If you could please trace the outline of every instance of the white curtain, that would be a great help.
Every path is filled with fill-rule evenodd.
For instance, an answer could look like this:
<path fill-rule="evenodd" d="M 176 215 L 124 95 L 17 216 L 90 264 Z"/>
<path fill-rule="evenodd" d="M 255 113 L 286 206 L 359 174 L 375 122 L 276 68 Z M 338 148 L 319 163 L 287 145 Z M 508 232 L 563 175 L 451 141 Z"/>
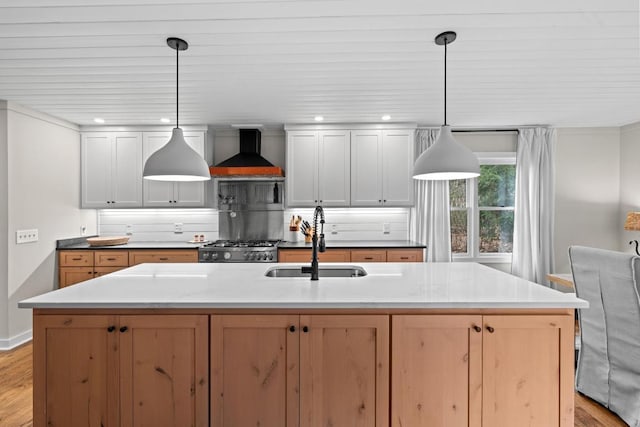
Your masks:
<path fill-rule="evenodd" d="M 410 233 L 411 239 L 427 246 L 425 262 L 451 262 L 451 246 L 449 204 L 449 186 L 448 181 L 436 181 L 414 180 L 414 194 L 415 206 L 411 211 L 411 218 Z M 436 141 L 440 129 L 417 129 L 415 137 L 416 142 L 415 159 Z"/>
<path fill-rule="evenodd" d="M 554 183 L 555 175 L 554 156 L 556 141 L 556 129 L 536 128 L 519 129 L 516 159 L 516 179 L 512 270 L 512 274 L 542 284 L 547 284 L 546 275 L 554 270 L 553 232 L 554 226 Z"/>

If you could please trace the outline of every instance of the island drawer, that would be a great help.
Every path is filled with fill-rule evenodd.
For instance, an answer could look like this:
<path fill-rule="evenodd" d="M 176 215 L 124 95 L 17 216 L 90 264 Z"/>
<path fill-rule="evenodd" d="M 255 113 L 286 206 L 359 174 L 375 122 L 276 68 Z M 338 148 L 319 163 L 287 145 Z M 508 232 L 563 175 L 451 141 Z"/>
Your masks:
<path fill-rule="evenodd" d="M 122 251 L 109 250 L 105 251 L 95 251 L 94 256 L 94 265 L 97 267 L 127 267 L 129 264 L 129 255 L 128 251 Z"/>
<path fill-rule="evenodd" d="M 312 251 L 309 249 L 282 249 L 278 251 L 278 262 L 301 262 L 303 263 L 310 262 L 312 257 Z M 349 250 L 333 249 L 327 249 L 326 252 L 318 253 L 318 259 L 322 262 L 351 262 L 351 255 Z"/>
<path fill-rule="evenodd" d="M 94 255 L 93 251 L 59 251 L 59 267 L 93 267 L 94 263 Z"/>

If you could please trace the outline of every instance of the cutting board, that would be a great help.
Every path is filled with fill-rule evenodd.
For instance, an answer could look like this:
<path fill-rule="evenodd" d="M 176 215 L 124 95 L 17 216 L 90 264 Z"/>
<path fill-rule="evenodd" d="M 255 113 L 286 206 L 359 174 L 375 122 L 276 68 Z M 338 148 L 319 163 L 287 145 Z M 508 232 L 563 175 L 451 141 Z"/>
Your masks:
<path fill-rule="evenodd" d="M 106 236 L 104 237 L 92 237 L 86 239 L 90 246 L 104 246 L 119 245 L 126 244 L 129 240 L 129 236 Z"/>

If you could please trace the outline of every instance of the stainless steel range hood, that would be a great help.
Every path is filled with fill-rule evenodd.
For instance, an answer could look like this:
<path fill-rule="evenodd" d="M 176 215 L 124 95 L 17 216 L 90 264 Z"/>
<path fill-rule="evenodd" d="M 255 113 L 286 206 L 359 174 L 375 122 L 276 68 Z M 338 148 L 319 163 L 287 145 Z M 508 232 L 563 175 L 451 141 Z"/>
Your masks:
<path fill-rule="evenodd" d="M 276 166 L 260 155 L 261 147 L 261 131 L 258 129 L 247 129 L 241 128 L 239 131 L 239 143 L 240 149 L 239 153 L 209 168 L 212 176 L 284 176 L 282 169 Z"/>

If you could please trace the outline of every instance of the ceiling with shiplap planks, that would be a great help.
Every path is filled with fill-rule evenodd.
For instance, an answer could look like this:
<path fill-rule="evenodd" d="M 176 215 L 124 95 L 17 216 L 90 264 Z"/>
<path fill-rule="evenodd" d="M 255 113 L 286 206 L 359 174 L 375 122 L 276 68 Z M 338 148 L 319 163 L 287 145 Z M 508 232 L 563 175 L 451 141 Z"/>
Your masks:
<path fill-rule="evenodd" d="M 0 0 L 0 97 L 81 125 L 93 124 L 94 117 L 104 118 L 107 124 L 158 124 L 162 116 L 175 121 L 175 52 L 166 45 L 166 37 L 175 36 L 187 39 L 191 47 L 180 55 L 180 123 L 220 125 L 254 123 L 276 126 L 286 123 L 309 123 L 319 114 L 328 122 L 378 122 L 384 113 L 392 116 L 391 121 L 438 125 L 443 122 L 444 50 L 432 41 L 440 31 L 455 30 L 459 37 L 448 49 L 447 119 L 455 127 L 492 128 L 539 124 L 557 126 L 618 126 L 640 121 L 640 36 L 638 0 L 443 1 L 409 0 L 238 0 L 173 0 Z"/>

